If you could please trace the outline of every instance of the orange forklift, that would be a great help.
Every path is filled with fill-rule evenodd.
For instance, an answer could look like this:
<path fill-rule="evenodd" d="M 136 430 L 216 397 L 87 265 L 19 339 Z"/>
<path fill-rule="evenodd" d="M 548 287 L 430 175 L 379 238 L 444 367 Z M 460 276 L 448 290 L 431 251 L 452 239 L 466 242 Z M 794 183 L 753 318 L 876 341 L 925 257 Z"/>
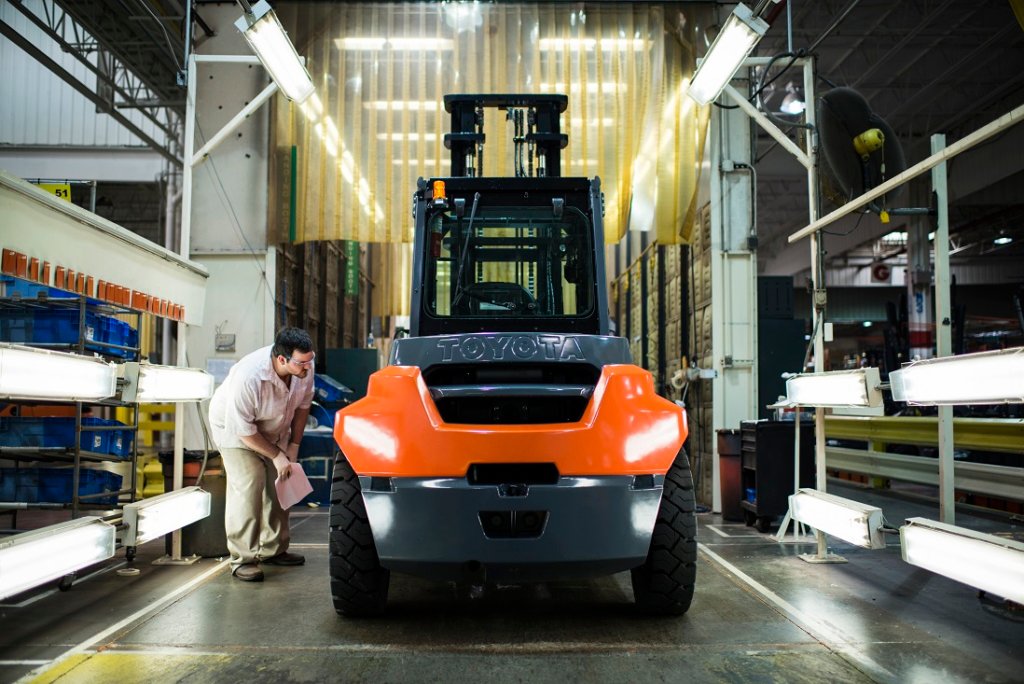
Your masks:
<path fill-rule="evenodd" d="M 688 434 L 685 410 L 655 393 L 651 374 L 632 363 L 626 339 L 610 336 L 603 245 L 603 201 L 599 179 L 559 177 L 560 156 L 568 141 L 558 122 L 569 101 L 565 95 L 447 95 L 443 101 L 453 126 L 444 139 L 452 158 L 451 177 L 419 180 L 414 197 L 415 243 L 410 337 L 394 340 L 388 365 L 371 376 L 366 397 L 338 411 L 333 433 L 339 449 L 335 459 L 330 506 L 330 577 L 334 608 L 344 616 L 374 616 L 385 610 L 392 571 L 475 586 L 593 577 L 630 570 L 636 606 L 647 613 L 677 615 L 689 609 L 694 591 L 697 552 L 694 488 L 683 444 Z M 513 130 L 514 177 L 482 176 L 485 110 L 503 111 Z"/>

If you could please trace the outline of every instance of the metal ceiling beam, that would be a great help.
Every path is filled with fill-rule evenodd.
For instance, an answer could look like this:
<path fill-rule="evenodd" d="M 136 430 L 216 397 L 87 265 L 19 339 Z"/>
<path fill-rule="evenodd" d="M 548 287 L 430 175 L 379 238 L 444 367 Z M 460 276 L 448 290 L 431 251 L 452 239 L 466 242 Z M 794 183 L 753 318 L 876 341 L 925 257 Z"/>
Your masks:
<path fill-rule="evenodd" d="M 155 140 L 133 122 L 118 111 L 102 98 L 82 83 L 8 24 L 0 19 L 0 33 L 6 37 L 49 70 L 59 77 L 92 102 L 102 111 L 109 115 L 138 137 L 144 142 L 178 167 L 182 167 L 182 161 L 167 148 Z"/>
<path fill-rule="evenodd" d="M 168 121 L 163 121 L 151 108 L 165 106 L 154 102 L 144 103 L 140 101 L 113 78 L 105 73 L 83 55 L 81 50 L 67 42 L 63 36 L 21 3 L 16 2 L 11 5 L 35 26 L 61 47 L 63 51 L 71 55 L 90 71 L 98 79 L 106 83 L 124 99 L 124 103 L 118 103 L 114 106 L 137 108 L 170 138 L 180 143 L 180 126 L 175 126 Z M 148 90 L 142 94 L 146 97 L 154 97 Z"/>
<path fill-rule="evenodd" d="M 917 89 L 916 93 L 903 101 L 893 110 L 885 113 L 891 122 L 899 113 L 906 110 L 914 103 L 920 100 L 922 96 L 928 96 L 926 103 L 931 102 L 937 97 L 946 95 L 943 89 L 935 87 L 944 83 L 950 75 L 960 70 L 966 65 L 976 61 L 981 54 L 989 53 L 989 60 L 994 59 L 996 55 L 991 53 L 991 46 L 998 43 L 1010 32 L 1019 30 L 1018 26 L 1011 24 L 1007 24 L 999 31 L 990 36 L 986 41 L 972 50 L 922 88 Z"/>
<path fill-rule="evenodd" d="M 184 54 L 184 42 L 172 31 L 161 30 L 155 34 L 142 22 L 130 22 L 127 17 L 133 12 L 126 0 L 104 0 L 82 1 L 61 0 L 57 1 L 65 13 L 81 26 L 107 50 L 117 57 L 123 64 L 130 65 L 134 73 L 153 92 L 168 100 L 181 99 L 176 80 L 177 69 L 177 54 Z M 133 1 L 132 5 L 145 13 L 148 18 L 156 14 L 148 5 L 141 7 Z"/>

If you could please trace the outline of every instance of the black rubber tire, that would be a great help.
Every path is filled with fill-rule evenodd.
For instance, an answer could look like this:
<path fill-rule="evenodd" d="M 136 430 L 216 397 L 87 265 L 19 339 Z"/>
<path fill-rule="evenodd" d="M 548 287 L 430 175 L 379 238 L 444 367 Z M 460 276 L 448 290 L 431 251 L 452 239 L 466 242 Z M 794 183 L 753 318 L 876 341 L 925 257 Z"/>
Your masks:
<path fill-rule="evenodd" d="M 651 546 L 645 563 L 631 571 L 633 592 L 637 606 L 645 613 L 663 615 L 683 615 L 689 608 L 693 598 L 696 576 L 697 547 L 696 534 L 695 495 L 690 467 L 686 453 L 681 449 L 666 476 L 661 502 L 652 536 Z"/>
<path fill-rule="evenodd" d="M 744 510 L 743 513 L 745 525 L 749 527 L 755 524 L 757 520 L 756 514 L 748 510 Z"/>
<path fill-rule="evenodd" d="M 368 617 L 383 614 L 387 601 L 390 576 L 390 571 L 381 567 L 364 504 L 358 477 L 340 450 L 335 457 L 331 494 L 329 546 L 329 565 L 331 592 L 335 610 L 346 617 Z"/>
<path fill-rule="evenodd" d="M 767 533 L 772 529 L 774 518 L 761 516 L 756 519 L 754 526 L 757 531 L 763 533 Z"/>

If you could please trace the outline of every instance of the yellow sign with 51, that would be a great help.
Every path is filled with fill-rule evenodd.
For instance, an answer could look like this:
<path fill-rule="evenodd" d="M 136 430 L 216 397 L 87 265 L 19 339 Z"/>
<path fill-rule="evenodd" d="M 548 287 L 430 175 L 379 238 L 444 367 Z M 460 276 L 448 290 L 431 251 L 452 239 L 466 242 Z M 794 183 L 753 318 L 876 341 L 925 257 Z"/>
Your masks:
<path fill-rule="evenodd" d="M 39 183 L 38 187 L 66 201 L 71 202 L 71 185 L 66 183 Z"/>

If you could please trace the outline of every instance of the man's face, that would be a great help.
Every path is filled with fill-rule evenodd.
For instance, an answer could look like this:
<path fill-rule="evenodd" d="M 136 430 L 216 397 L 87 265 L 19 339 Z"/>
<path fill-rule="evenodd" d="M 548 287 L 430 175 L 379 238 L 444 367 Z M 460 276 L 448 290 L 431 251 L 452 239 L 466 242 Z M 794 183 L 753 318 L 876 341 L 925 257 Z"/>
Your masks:
<path fill-rule="evenodd" d="M 291 357 L 279 356 L 280 361 L 290 374 L 304 379 L 314 367 L 315 354 L 313 351 L 305 352 L 294 350 Z"/>

